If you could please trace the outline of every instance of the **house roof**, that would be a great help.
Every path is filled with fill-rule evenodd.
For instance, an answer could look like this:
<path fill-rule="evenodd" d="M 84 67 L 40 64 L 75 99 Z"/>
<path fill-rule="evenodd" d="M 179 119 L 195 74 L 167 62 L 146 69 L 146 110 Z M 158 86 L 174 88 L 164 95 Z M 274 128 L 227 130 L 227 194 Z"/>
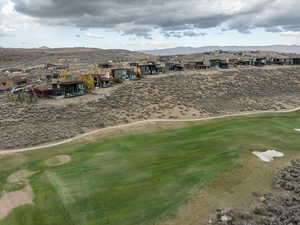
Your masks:
<path fill-rule="evenodd" d="M 48 91 L 53 89 L 51 85 L 40 85 L 38 86 L 34 86 L 33 89 L 38 91 L 43 92 Z"/>
<path fill-rule="evenodd" d="M 60 85 L 68 85 L 77 84 L 81 84 L 84 82 L 80 81 L 62 81 L 61 80 Z"/>

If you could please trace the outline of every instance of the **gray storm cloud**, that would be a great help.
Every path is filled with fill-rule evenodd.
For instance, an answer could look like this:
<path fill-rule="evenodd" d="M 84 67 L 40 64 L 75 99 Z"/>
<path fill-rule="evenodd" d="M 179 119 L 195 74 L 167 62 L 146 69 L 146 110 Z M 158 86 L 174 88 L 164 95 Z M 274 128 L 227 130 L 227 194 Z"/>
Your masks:
<path fill-rule="evenodd" d="M 31 17 L 37 18 L 41 23 L 77 26 L 83 29 L 96 27 L 117 30 L 125 35 L 132 34 L 139 36 L 149 37 L 149 33 L 155 29 L 159 29 L 162 34 L 168 37 L 193 36 L 200 36 L 204 34 L 200 32 L 193 32 L 197 29 L 217 27 L 223 25 L 241 32 L 249 32 L 256 27 L 265 28 L 267 32 L 284 31 L 300 31 L 300 0 L 250 0 L 246 1 L 242 0 L 170 0 L 166 1 L 160 0 L 55 0 L 11 0 L 14 2 L 16 11 Z"/>

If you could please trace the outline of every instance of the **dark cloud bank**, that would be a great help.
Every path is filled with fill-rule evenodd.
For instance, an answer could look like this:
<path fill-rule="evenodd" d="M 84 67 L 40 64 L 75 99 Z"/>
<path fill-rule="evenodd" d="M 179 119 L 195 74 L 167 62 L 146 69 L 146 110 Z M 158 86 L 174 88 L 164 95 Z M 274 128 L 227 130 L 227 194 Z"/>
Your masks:
<path fill-rule="evenodd" d="M 12 0 L 15 4 L 15 8 L 18 12 L 38 19 L 41 23 L 71 26 L 76 26 L 82 29 L 91 28 L 105 28 L 118 31 L 125 35 L 132 34 L 139 36 L 149 37 L 150 32 L 155 29 L 159 30 L 165 37 L 202 36 L 206 34 L 200 31 L 203 28 L 210 28 L 220 26 L 246 33 L 255 28 L 264 28 L 267 32 L 300 31 L 300 0 L 189 0 L 89 0 Z"/>

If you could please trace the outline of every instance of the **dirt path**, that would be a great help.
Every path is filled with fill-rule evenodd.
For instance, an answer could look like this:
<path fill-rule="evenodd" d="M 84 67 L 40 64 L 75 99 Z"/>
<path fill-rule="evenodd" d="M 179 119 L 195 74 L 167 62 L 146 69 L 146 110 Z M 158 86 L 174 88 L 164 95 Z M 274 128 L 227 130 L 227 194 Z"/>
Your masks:
<path fill-rule="evenodd" d="M 139 121 L 131 123 L 114 126 L 99 129 L 76 136 L 72 138 L 57 142 L 53 143 L 46 144 L 33 147 L 19 149 L 7 150 L 0 150 L 0 155 L 3 154 L 11 154 L 29 151 L 41 149 L 45 149 L 74 141 L 75 140 L 91 135 L 96 134 L 100 132 L 113 130 L 116 129 L 129 127 L 137 125 L 150 123 L 157 122 L 189 122 L 200 121 L 217 119 L 233 117 L 238 116 L 252 115 L 256 115 L 268 113 L 283 113 L 292 112 L 300 110 L 300 107 L 298 107 L 290 110 L 274 111 L 273 110 L 267 111 L 262 111 L 248 112 L 225 115 L 212 117 L 195 119 L 155 119 Z"/>

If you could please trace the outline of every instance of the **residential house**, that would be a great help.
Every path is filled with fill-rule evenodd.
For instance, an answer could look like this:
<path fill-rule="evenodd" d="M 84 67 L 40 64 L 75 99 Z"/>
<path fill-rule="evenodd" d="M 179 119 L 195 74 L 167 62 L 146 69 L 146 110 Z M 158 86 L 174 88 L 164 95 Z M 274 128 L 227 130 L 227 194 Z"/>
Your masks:
<path fill-rule="evenodd" d="M 251 64 L 251 60 L 249 59 L 242 59 L 238 60 L 238 61 L 237 65 L 242 66 L 249 66 Z"/>
<path fill-rule="evenodd" d="M 294 57 L 289 60 L 291 60 L 291 64 L 294 65 L 300 65 L 300 57 Z"/>
<path fill-rule="evenodd" d="M 229 68 L 229 64 L 225 61 L 227 60 L 217 59 L 210 59 L 209 61 L 210 67 L 218 67 L 222 69 L 227 69 Z"/>
<path fill-rule="evenodd" d="M 184 64 L 184 68 L 190 70 L 205 70 L 210 68 L 209 66 L 204 63 L 204 61 L 199 61 L 195 62 L 191 62 Z"/>
<path fill-rule="evenodd" d="M 54 95 L 53 90 L 54 89 L 52 84 L 43 84 L 45 85 L 41 85 L 33 86 L 31 92 L 31 93 L 41 98 L 47 98 L 53 95 Z"/>
<path fill-rule="evenodd" d="M 271 64 L 280 65 L 287 65 L 288 63 L 288 59 L 286 58 L 272 58 L 270 59 L 271 63 Z"/>
<path fill-rule="evenodd" d="M 256 66 L 261 67 L 259 66 L 264 66 L 268 64 L 268 62 L 267 58 L 263 57 L 259 58 L 252 58 L 251 61 L 250 65 Z"/>
<path fill-rule="evenodd" d="M 110 70 L 112 71 L 112 76 L 116 81 L 117 79 L 126 80 L 128 78 L 128 74 L 129 74 L 131 70 L 126 68 L 117 68 L 119 69 L 114 69 Z"/>
<path fill-rule="evenodd" d="M 138 65 L 139 70 L 142 75 L 158 75 L 159 73 L 159 69 L 156 64 L 148 63 L 150 64 L 144 64 Z"/>
<path fill-rule="evenodd" d="M 94 86 L 100 88 L 104 88 L 112 86 L 113 82 L 113 78 L 110 76 L 104 76 L 100 74 L 92 74 L 92 76 L 94 80 Z"/>
<path fill-rule="evenodd" d="M 210 67 L 219 67 L 219 66 L 222 61 L 221 59 L 210 59 L 209 62 Z"/>
<path fill-rule="evenodd" d="M 62 81 L 64 82 L 59 82 L 59 85 L 62 92 L 65 96 L 66 98 L 70 97 L 74 97 L 84 95 L 85 91 L 84 85 L 82 81 Z"/>
<path fill-rule="evenodd" d="M 96 67 L 102 69 L 109 69 L 113 68 L 113 65 L 109 63 L 100 63 L 96 64 Z"/>
<path fill-rule="evenodd" d="M 182 71 L 184 70 L 184 66 L 182 64 L 178 63 L 166 63 L 166 70 L 173 71 Z"/>
<path fill-rule="evenodd" d="M 131 67 L 138 67 L 139 63 L 135 62 L 130 62 L 127 64 Z"/>

